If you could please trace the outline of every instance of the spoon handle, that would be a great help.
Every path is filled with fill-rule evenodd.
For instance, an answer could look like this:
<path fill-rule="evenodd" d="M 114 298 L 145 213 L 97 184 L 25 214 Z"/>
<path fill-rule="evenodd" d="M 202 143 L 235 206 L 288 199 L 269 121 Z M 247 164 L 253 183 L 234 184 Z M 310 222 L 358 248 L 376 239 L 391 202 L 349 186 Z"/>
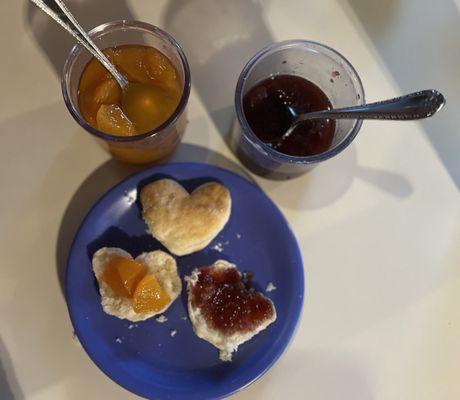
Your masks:
<path fill-rule="evenodd" d="M 309 119 L 327 118 L 336 119 L 369 119 L 392 120 L 415 120 L 430 117 L 440 110 L 445 103 L 445 99 L 443 95 L 435 90 L 424 90 L 388 100 L 358 106 L 321 111 L 308 113 L 303 115 L 298 115 L 296 122 Z"/>
<path fill-rule="evenodd" d="M 57 12 L 42 0 L 31 0 L 33 3 L 49 16 L 69 33 L 83 46 L 97 59 L 101 62 L 106 69 L 112 74 L 122 88 L 126 87 L 128 82 L 125 78 L 113 65 L 104 54 L 92 40 L 86 32 L 81 26 L 64 3 L 60 0 L 53 0 L 56 5 L 57 5 L 64 15 Z"/>

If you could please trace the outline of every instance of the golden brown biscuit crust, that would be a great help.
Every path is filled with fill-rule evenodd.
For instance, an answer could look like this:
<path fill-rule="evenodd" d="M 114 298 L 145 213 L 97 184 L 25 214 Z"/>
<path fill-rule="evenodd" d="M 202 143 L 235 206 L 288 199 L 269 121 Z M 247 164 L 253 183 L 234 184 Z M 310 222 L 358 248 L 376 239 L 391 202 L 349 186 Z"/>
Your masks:
<path fill-rule="evenodd" d="M 140 196 L 143 210 L 142 214 L 151 234 L 173 253 L 179 256 L 189 254 L 204 248 L 213 240 L 222 229 L 230 217 L 231 207 L 231 198 L 229 190 L 221 184 L 213 182 L 202 185 L 189 194 L 180 184 L 170 179 L 162 179 L 146 185 L 141 191 Z"/>

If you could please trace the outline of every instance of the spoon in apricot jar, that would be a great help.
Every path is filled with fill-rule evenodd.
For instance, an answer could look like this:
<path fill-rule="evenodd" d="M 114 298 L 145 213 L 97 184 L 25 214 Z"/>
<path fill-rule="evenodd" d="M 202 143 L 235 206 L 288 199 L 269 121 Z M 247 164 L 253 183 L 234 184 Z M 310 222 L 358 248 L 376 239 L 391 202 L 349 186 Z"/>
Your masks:
<path fill-rule="evenodd" d="M 68 32 L 105 67 L 118 83 L 122 90 L 122 108 L 123 112 L 131 122 L 135 124 L 140 133 L 150 131 L 153 127 L 153 122 L 157 118 L 158 109 L 157 105 L 160 100 L 161 93 L 154 89 L 150 85 L 142 83 L 130 83 L 116 68 L 106 56 L 98 47 L 78 22 L 62 0 L 48 0 L 48 3 L 54 3 L 62 12 L 57 11 L 56 7 L 52 7 L 42 0 L 30 0 L 37 6 Z"/>

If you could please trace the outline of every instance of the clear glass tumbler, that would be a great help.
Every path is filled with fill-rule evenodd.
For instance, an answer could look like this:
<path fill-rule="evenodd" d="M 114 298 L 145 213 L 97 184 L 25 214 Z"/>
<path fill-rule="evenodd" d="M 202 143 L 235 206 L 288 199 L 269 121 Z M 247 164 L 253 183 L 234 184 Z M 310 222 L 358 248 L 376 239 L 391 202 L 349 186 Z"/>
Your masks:
<path fill-rule="evenodd" d="M 351 64 L 338 52 L 324 45 L 314 42 L 302 40 L 291 40 L 272 44 L 261 50 L 251 58 L 243 69 L 237 83 L 235 96 L 236 120 L 232 134 L 232 147 L 243 162 L 255 172 L 262 174 L 275 172 L 282 174 L 296 174 L 304 172 L 317 163 L 328 159 L 336 155 L 348 146 L 356 136 L 362 124 L 362 120 L 337 120 L 332 146 L 325 152 L 311 156 L 299 157 L 289 155 L 278 152 L 260 140 L 252 131 L 245 117 L 243 107 L 243 99 L 246 93 L 259 82 L 272 76 L 281 75 L 294 75 L 302 77 L 314 83 L 326 94 L 334 108 L 349 106 L 360 105 L 364 103 L 364 91 L 360 78 Z"/>
<path fill-rule="evenodd" d="M 144 45 L 153 47 L 159 50 L 169 58 L 176 68 L 183 83 L 183 92 L 178 106 L 170 118 L 160 126 L 153 130 L 143 134 L 132 136 L 115 136 L 97 130 L 86 121 L 79 112 L 78 99 L 78 91 L 79 81 L 84 68 L 92 56 L 81 45 L 77 44 L 71 49 L 64 66 L 61 85 L 65 103 L 73 118 L 88 132 L 94 136 L 113 157 L 122 161 L 139 164 L 150 163 L 162 160 L 172 153 L 182 138 L 186 125 L 186 108 L 190 92 L 190 70 L 185 54 L 175 39 L 161 29 L 149 24 L 137 21 L 116 21 L 106 23 L 95 28 L 88 33 L 100 49 L 123 45 Z"/>

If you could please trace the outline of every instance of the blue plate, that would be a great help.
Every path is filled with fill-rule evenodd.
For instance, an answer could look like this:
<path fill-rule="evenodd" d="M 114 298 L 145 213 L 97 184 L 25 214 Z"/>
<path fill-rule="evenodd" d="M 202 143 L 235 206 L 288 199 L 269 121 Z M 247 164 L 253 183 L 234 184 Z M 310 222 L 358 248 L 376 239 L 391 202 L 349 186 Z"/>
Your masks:
<path fill-rule="evenodd" d="M 260 189 L 238 175 L 210 165 L 194 163 L 175 163 L 150 168 L 125 180 L 106 193 L 95 205 L 84 220 L 74 240 L 68 261 L 66 281 L 66 294 L 70 317 L 81 344 L 94 362 L 115 382 L 140 396 L 151 399 L 215 399 L 225 397 L 247 386 L 268 370 L 284 351 L 292 338 L 301 313 L 304 291 L 304 281 L 301 257 L 295 238 L 286 221 L 276 206 Z M 211 264 L 218 259 L 225 259 L 237 264 L 241 271 L 251 271 L 254 275 L 254 287 L 263 292 L 270 281 L 278 288 L 266 293 L 274 302 L 278 316 L 277 320 L 265 330 L 243 345 L 234 353 L 232 362 L 219 362 L 217 349 L 194 334 L 187 313 L 185 290 L 166 312 L 167 322 L 159 323 L 154 318 L 136 324 L 107 315 L 101 309 L 99 292 L 91 267 L 91 255 L 102 246 L 121 247 L 136 256 L 142 252 L 158 249 L 166 250 L 146 232 L 146 226 L 141 218 L 136 193 L 144 184 L 167 176 L 178 181 L 189 191 L 208 181 L 217 181 L 229 188 L 232 198 L 232 213 L 226 227 L 206 249 L 191 255 L 176 258 L 181 277 L 189 274 L 193 268 Z"/>

